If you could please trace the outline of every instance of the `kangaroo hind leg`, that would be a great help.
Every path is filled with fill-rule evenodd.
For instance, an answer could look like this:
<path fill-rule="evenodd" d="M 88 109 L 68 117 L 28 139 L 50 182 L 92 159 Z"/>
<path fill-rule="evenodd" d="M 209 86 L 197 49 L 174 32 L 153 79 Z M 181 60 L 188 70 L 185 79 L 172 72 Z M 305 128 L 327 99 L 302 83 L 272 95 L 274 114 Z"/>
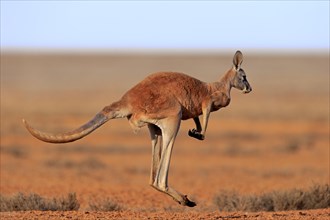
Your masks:
<path fill-rule="evenodd" d="M 153 187 L 162 192 L 167 194 L 180 204 L 186 206 L 192 207 L 196 206 L 196 203 L 191 201 L 184 195 L 172 188 L 168 186 L 168 175 L 172 151 L 176 136 L 180 127 L 181 117 L 177 116 L 171 117 L 164 119 L 160 122 L 160 126 L 162 131 L 163 138 L 162 139 L 162 150 L 158 168 L 153 183 Z"/>
<path fill-rule="evenodd" d="M 148 124 L 148 126 L 150 134 L 152 146 L 152 154 L 151 167 L 150 180 L 149 182 L 152 187 L 154 182 L 157 170 L 158 169 L 161 156 L 162 146 L 162 133 L 160 128 L 153 124 Z"/>

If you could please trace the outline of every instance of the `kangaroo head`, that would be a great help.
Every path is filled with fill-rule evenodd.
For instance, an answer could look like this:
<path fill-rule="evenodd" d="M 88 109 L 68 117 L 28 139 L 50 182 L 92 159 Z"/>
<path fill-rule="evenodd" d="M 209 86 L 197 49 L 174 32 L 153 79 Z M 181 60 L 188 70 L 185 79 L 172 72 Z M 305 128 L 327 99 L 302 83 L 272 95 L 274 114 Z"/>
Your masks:
<path fill-rule="evenodd" d="M 232 86 L 238 89 L 243 91 L 243 93 L 248 93 L 252 91 L 252 88 L 247 80 L 246 75 L 244 71 L 241 67 L 241 65 L 243 61 L 243 54 L 240 52 L 242 51 L 237 51 L 234 56 L 233 61 L 233 68 L 235 72 L 235 75 L 232 82 Z"/>

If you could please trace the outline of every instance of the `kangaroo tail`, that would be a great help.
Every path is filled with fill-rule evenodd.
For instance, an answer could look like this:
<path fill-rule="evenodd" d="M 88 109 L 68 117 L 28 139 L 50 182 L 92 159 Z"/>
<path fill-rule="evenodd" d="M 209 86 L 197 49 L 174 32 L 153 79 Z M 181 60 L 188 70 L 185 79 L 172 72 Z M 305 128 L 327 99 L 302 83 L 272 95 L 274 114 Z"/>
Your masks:
<path fill-rule="evenodd" d="M 80 127 L 70 132 L 57 134 L 52 134 L 43 132 L 36 129 L 29 125 L 27 121 L 23 118 L 23 122 L 28 131 L 36 138 L 45 142 L 54 143 L 63 143 L 72 142 L 82 138 L 89 134 L 102 125 L 110 119 L 105 113 L 106 112 L 101 111 L 101 112 L 95 115 L 93 119 L 92 119 L 88 122 Z"/>

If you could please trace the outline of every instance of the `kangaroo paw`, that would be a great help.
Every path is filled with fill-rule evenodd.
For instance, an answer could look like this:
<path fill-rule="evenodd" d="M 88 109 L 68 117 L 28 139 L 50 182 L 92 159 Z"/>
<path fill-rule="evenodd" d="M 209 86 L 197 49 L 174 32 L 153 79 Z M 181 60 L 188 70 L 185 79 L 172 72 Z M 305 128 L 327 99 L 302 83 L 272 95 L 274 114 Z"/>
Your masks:
<path fill-rule="evenodd" d="M 188 135 L 199 140 L 204 140 L 205 136 L 204 138 L 204 135 L 197 131 L 198 130 L 193 129 L 188 131 Z"/>

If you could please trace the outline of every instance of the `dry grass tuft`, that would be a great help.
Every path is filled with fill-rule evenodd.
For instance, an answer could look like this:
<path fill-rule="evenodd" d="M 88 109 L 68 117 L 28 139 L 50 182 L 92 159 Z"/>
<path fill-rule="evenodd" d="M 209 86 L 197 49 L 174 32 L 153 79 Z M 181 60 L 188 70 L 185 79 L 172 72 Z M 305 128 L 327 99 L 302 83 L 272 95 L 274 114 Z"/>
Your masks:
<path fill-rule="evenodd" d="M 219 210 L 224 211 L 249 211 L 253 212 L 264 211 L 276 211 L 299 210 L 318 209 L 330 207 L 330 187 L 328 183 L 324 185 L 314 185 L 307 190 L 294 189 L 287 191 L 276 191 L 259 195 L 244 195 L 242 196 L 235 192 L 227 192 L 223 191 L 218 194 L 214 199 L 214 201 Z"/>
<path fill-rule="evenodd" d="M 12 156 L 18 159 L 26 158 L 28 155 L 28 153 L 25 147 L 17 145 L 14 145 L 10 146 L 0 146 L 0 149 L 1 153 L 4 153 Z"/>
<path fill-rule="evenodd" d="M 85 169 L 86 170 L 90 169 L 91 170 L 98 169 L 102 169 L 106 167 L 106 164 L 102 162 L 96 158 L 92 157 L 88 157 L 83 160 L 80 161 L 76 161 L 65 159 L 66 160 L 52 159 L 45 162 L 45 165 L 50 167 L 52 168 L 56 168 L 63 169 L 61 168 L 68 169 L 77 169 L 81 170 Z"/>
<path fill-rule="evenodd" d="M 78 210 L 80 206 L 75 193 L 68 193 L 67 197 L 47 199 L 37 194 L 33 193 L 26 195 L 22 193 L 17 193 L 16 195 L 10 196 L 6 196 L 0 195 L 0 212 L 17 211 L 26 211 L 30 210 L 49 211 L 67 211 Z"/>
<path fill-rule="evenodd" d="M 118 211 L 122 210 L 122 208 L 119 204 L 108 198 L 105 199 L 100 201 L 90 201 L 89 204 L 89 208 L 93 211 L 104 211 L 108 212 L 113 211 Z"/>

